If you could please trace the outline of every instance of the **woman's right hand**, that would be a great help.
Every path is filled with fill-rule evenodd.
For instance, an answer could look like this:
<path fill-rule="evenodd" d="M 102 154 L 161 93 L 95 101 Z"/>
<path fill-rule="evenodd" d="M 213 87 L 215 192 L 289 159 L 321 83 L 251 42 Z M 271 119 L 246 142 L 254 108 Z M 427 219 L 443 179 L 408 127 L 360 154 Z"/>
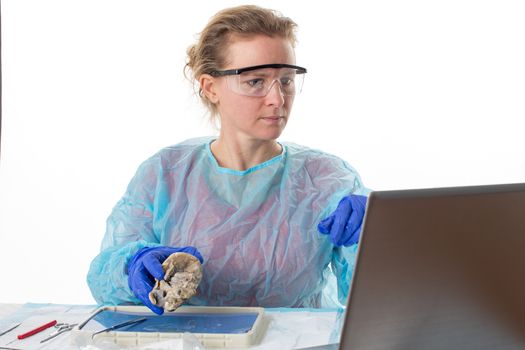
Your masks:
<path fill-rule="evenodd" d="M 197 248 L 191 246 L 179 248 L 175 247 L 159 246 L 161 247 L 146 247 L 139 250 L 132 258 L 128 264 L 128 285 L 137 298 L 145 305 L 158 315 L 163 314 L 164 309 L 157 306 L 153 305 L 149 299 L 149 295 L 155 283 L 155 279 L 160 280 L 164 280 L 164 272 L 161 264 L 172 254 L 178 252 L 182 252 L 190 254 L 198 258 L 202 265 L 203 259 Z"/>

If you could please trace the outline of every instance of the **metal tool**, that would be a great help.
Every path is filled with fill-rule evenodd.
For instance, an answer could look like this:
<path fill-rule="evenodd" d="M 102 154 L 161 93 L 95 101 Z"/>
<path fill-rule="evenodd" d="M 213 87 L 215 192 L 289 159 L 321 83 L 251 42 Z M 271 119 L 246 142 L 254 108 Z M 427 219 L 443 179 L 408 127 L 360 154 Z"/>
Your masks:
<path fill-rule="evenodd" d="M 2 336 L 15 329 L 23 323 L 19 323 L 10 328 L 0 333 L 0 336 Z"/>
<path fill-rule="evenodd" d="M 112 326 L 96 332 L 92 334 L 91 338 L 93 339 L 95 335 L 106 332 L 118 329 L 131 325 L 140 323 L 146 321 L 147 319 L 146 317 L 142 317 L 140 318 L 128 321 Z"/>
<path fill-rule="evenodd" d="M 80 324 L 79 323 L 78 329 L 80 330 L 92 319 L 101 312 L 105 310 L 103 308 L 99 308 L 99 309 L 90 315 L 89 318 Z"/>
<path fill-rule="evenodd" d="M 56 330 L 53 332 L 46 338 L 40 341 L 40 343 L 42 343 L 54 338 L 59 335 L 68 331 L 70 331 L 78 324 L 58 323 L 55 326 Z"/>

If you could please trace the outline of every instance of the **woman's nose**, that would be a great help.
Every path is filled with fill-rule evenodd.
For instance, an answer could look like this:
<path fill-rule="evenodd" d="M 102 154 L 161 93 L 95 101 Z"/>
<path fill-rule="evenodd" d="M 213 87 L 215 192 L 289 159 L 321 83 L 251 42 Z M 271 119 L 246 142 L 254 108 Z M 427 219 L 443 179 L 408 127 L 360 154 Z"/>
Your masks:
<path fill-rule="evenodd" d="M 280 106 L 284 104 L 284 94 L 282 90 L 282 87 L 279 81 L 277 79 L 273 81 L 268 90 L 266 97 L 268 104 L 272 105 L 278 105 Z"/>

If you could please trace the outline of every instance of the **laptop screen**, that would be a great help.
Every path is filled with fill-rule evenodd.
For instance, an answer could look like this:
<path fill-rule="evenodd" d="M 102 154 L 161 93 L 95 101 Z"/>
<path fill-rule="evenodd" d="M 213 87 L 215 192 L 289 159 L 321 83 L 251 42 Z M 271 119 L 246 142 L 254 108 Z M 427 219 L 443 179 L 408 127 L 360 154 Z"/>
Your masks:
<path fill-rule="evenodd" d="M 419 190 L 387 191 L 373 192 L 370 196 L 341 338 L 341 349 L 525 349 L 525 184 L 512 184 Z"/>

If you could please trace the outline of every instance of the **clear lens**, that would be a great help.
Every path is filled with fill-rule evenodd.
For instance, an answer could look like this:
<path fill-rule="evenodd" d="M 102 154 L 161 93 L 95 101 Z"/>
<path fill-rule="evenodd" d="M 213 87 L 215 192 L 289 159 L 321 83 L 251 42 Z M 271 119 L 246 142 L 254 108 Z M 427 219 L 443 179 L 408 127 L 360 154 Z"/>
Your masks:
<path fill-rule="evenodd" d="M 278 83 L 281 93 L 286 96 L 293 96 L 301 91 L 304 78 L 304 74 L 297 74 L 295 69 L 285 68 L 275 69 L 275 67 L 255 70 L 247 71 L 237 75 L 232 75 L 226 76 L 229 88 L 234 92 L 241 95 L 259 97 L 266 96 L 274 84 Z"/>

